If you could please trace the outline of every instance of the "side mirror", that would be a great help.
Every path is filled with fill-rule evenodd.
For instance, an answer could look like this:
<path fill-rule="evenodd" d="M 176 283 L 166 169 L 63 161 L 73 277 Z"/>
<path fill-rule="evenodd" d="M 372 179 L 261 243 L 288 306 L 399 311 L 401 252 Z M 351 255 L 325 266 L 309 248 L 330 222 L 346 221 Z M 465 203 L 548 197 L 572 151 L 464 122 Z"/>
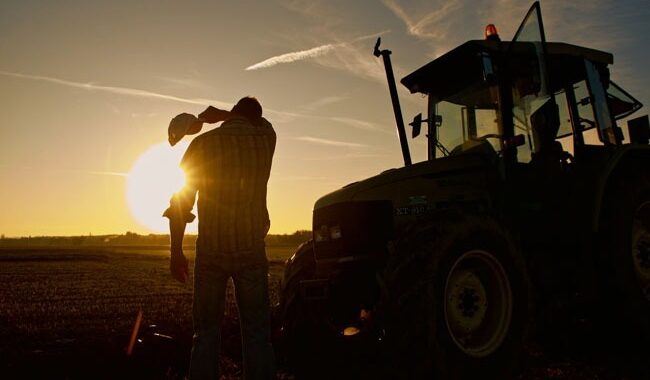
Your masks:
<path fill-rule="evenodd" d="M 413 120 L 409 125 L 412 126 L 412 138 L 415 138 L 420 134 L 421 130 L 421 123 L 423 122 L 422 118 L 422 114 L 420 113 L 415 116 Z"/>
<path fill-rule="evenodd" d="M 650 140 L 650 125 L 648 115 L 646 115 L 641 117 L 629 120 L 627 122 L 630 139 L 630 142 L 634 144 L 648 144 Z"/>

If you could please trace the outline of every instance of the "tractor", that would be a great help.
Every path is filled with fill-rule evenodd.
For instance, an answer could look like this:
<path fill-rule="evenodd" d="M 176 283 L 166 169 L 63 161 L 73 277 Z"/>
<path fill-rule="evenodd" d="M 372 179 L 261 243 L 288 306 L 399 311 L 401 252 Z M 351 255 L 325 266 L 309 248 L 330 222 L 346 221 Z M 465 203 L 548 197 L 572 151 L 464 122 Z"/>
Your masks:
<path fill-rule="evenodd" d="M 484 378 L 508 378 L 514 374 L 529 336 L 572 323 L 563 320 L 573 310 L 586 310 L 647 344 L 650 334 L 650 160 L 648 116 L 628 118 L 643 106 L 610 78 L 608 66 L 613 63 L 613 54 L 564 43 L 546 42 L 539 2 L 533 4 L 511 41 L 502 41 L 493 25 L 487 25 L 485 40 L 470 40 L 407 75 L 400 82 L 412 93 L 427 96 L 426 118 L 418 114 L 410 124 L 414 139 L 425 125 L 428 160 L 412 164 L 388 49 L 381 51 L 379 39 L 373 52 L 384 61 L 405 166 L 350 184 L 318 199 L 313 210 L 313 239 L 301 245 L 286 263 L 279 304 L 283 356 L 299 377 L 315 378 L 327 372 L 332 352 L 350 357 L 364 353 L 381 355 L 376 360 L 393 362 L 400 372 L 386 377 L 463 379 Z M 616 122 L 628 117 L 627 137 Z"/>

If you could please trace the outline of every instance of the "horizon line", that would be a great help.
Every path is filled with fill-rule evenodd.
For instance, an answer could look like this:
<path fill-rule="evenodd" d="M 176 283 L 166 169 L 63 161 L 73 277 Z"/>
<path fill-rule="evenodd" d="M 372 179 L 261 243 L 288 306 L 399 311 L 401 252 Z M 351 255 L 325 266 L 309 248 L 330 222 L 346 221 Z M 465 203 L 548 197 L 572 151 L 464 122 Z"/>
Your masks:
<path fill-rule="evenodd" d="M 96 234 L 91 233 L 84 235 L 77 234 L 75 235 L 38 235 L 8 236 L 5 234 L 0 235 L 0 240 L 19 239 L 53 238 L 67 238 L 90 237 L 103 237 L 124 236 L 128 233 L 134 234 L 134 235 L 146 237 L 147 236 L 169 236 L 169 233 L 142 233 L 130 231 L 126 231 L 123 233 L 118 233 Z M 293 232 L 289 233 L 270 233 L 266 236 L 277 235 L 292 235 L 301 232 L 311 232 L 311 229 L 298 229 Z M 187 233 L 183 236 L 198 236 L 198 233 Z"/>

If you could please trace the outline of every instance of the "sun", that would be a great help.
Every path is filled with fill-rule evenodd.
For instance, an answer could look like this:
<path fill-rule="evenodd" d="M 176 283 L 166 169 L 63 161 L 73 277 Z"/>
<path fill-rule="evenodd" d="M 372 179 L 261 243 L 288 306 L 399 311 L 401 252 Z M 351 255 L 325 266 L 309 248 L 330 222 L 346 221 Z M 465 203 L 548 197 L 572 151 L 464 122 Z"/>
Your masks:
<path fill-rule="evenodd" d="M 127 176 L 126 187 L 126 197 L 130 212 L 137 222 L 152 232 L 168 232 L 168 219 L 161 216 L 163 212 L 169 205 L 169 201 L 172 195 L 183 187 L 185 180 L 184 174 L 178 165 L 189 143 L 180 143 L 171 148 L 167 143 L 159 143 L 152 146 L 139 156 L 133 165 Z M 196 232 L 196 223 L 187 225 L 187 232 Z"/>

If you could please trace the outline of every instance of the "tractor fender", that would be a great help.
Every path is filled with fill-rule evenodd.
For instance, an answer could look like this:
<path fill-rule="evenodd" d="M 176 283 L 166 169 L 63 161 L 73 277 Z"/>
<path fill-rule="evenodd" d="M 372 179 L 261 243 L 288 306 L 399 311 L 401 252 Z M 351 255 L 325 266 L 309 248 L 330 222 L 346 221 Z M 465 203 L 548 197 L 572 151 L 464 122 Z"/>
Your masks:
<path fill-rule="evenodd" d="M 601 225 L 601 216 L 604 203 L 609 190 L 614 181 L 621 176 L 628 174 L 633 174 L 650 166 L 650 145 L 630 145 L 623 146 L 614 153 L 605 166 L 596 182 L 596 186 L 593 203 L 594 210 L 592 222 L 592 232 L 598 232 Z"/>

